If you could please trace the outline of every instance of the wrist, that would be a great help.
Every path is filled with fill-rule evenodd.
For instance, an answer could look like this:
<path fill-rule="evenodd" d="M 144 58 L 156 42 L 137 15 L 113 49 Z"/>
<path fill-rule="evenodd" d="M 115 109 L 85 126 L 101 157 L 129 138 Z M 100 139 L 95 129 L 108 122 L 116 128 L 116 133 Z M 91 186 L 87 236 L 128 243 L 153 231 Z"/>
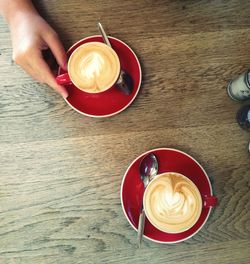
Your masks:
<path fill-rule="evenodd" d="M 3 1 L 0 5 L 0 9 L 1 13 L 6 21 L 10 26 L 21 18 L 26 16 L 29 15 L 38 15 L 38 13 L 37 11 L 30 0 L 3 0 Z"/>

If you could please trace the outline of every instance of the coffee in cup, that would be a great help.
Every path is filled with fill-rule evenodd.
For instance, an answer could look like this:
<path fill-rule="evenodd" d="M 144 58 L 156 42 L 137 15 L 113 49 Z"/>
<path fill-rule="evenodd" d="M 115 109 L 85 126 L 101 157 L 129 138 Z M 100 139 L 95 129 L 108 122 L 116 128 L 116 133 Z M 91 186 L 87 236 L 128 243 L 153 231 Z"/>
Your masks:
<path fill-rule="evenodd" d="M 145 213 L 149 221 L 158 229 L 164 232 L 171 233 L 179 233 L 188 230 L 196 223 L 200 216 L 202 209 L 202 200 L 201 195 L 196 185 L 187 177 L 179 173 L 171 172 L 167 172 L 157 176 L 150 182 L 145 191 L 143 201 Z"/>
<path fill-rule="evenodd" d="M 83 91 L 90 93 L 97 93 L 102 92 L 110 88 L 117 80 L 120 73 L 120 62 L 118 56 L 114 50 L 110 47 L 103 43 L 99 42 L 90 42 L 82 45 L 75 49 L 71 55 L 68 62 L 68 73 L 61 75 L 57 76 L 57 82 L 60 84 L 66 84 L 71 82 L 78 88 Z"/>

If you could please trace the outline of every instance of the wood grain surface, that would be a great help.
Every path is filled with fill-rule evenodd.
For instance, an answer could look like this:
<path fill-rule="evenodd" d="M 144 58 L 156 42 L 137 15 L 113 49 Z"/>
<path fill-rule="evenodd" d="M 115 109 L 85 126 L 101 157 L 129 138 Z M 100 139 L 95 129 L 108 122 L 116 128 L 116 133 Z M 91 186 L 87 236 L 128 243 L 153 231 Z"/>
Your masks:
<path fill-rule="evenodd" d="M 63 263 L 222 263 L 250 263 L 250 157 L 247 151 L 247 145 L 250 139 L 249 133 L 240 129 L 235 120 L 236 113 L 242 104 L 231 100 L 227 95 L 226 88 L 228 81 L 250 67 L 250 2 L 246 0 L 180 1 L 147 0 L 109 1 L 44 0 L 36 2 L 37 8 L 58 33 L 67 50 L 75 41 L 87 36 L 98 34 L 96 23 L 101 20 L 109 34 L 126 42 L 134 49 L 142 64 L 143 80 L 139 95 L 130 107 L 118 115 L 103 120 L 82 116 L 69 108 L 63 100 L 48 87 L 33 80 L 12 62 L 10 36 L 8 28 L 4 21 L 0 20 L 0 208 L 0 263 Z M 137 234 L 130 226 L 123 214 L 120 201 L 120 187 L 123 175 L 131 161 L 142 153 L 155 147 L 172 147 L 185 151 L 196 158 L 204 167 L 213 182 L 214 191 L 219 200 L 219 205 L 211 214 L 208 221 L 201 231 L 188 241 L 173 245 L 160 245 L 144 239 L 142 249 L 137 248 Z"/>

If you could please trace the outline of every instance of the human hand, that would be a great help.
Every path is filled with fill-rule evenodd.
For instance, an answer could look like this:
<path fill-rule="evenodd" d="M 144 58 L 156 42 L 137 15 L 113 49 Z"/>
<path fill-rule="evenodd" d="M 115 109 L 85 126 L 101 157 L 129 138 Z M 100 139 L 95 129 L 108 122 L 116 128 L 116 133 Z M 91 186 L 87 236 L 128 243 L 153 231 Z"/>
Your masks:
<path fill-rule="evenodd" d="M 42 52 L 47 49 L 50 49 L 60 67 L 66 70 L 66 64 L 67 60 L 65 51 L 63 46 L 59 39 L 57 34 L 39 14 L 35 13 L 24 13 L 20 12 L 9 22 L 11 33 L 13 52 L 13 60 L 35 79 L 42 83 L 46 83 L 65 98 L 68 96 L 67 90 L 62 85 L 58 85 L 52 72 L 49 66 L 43 57 Z"/>

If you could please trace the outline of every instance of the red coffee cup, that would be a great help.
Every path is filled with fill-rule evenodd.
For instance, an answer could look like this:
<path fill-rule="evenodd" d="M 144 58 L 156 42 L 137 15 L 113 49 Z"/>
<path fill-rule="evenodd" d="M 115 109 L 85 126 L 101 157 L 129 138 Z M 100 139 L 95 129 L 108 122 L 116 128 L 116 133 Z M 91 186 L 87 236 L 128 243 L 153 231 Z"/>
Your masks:
<path fill-rule="evenodd" d="M 61 85 L 69 85 L 74 84 L 74 86 L 81 90 L 85 92 L 92 93 L 98 93 L 103 92 L 107 90 L 113 86 L 116 82 L 119 76 L 120 72 L 120 63 L 119 58 L 117 54 L 114 49 L 105 44 L 101 42 L 96 42 L 92 42 L 84 43 L 78 46 L 72 53 L 69 57 L 67 66 L 68 70 L 66 73 L 57 76 L 56 79 L 57 83 Z"/>
<path fill-rule="evenodd" d="M 199 219 L 203 209 L 204 208 L 214 207 L 217 203 L 217 197 L 210 195 L 204 195 L 200 192 L 198 187 L 191 179 L 180 173 L 174 172 L 166 172 L 157 175 L 151 180 L 147 186 L 143 195 L 143 202 L 144 210 L 148 220 L 158 229 L 164 232 L 176 234 L 181 233 L 193 227 Z"/>

